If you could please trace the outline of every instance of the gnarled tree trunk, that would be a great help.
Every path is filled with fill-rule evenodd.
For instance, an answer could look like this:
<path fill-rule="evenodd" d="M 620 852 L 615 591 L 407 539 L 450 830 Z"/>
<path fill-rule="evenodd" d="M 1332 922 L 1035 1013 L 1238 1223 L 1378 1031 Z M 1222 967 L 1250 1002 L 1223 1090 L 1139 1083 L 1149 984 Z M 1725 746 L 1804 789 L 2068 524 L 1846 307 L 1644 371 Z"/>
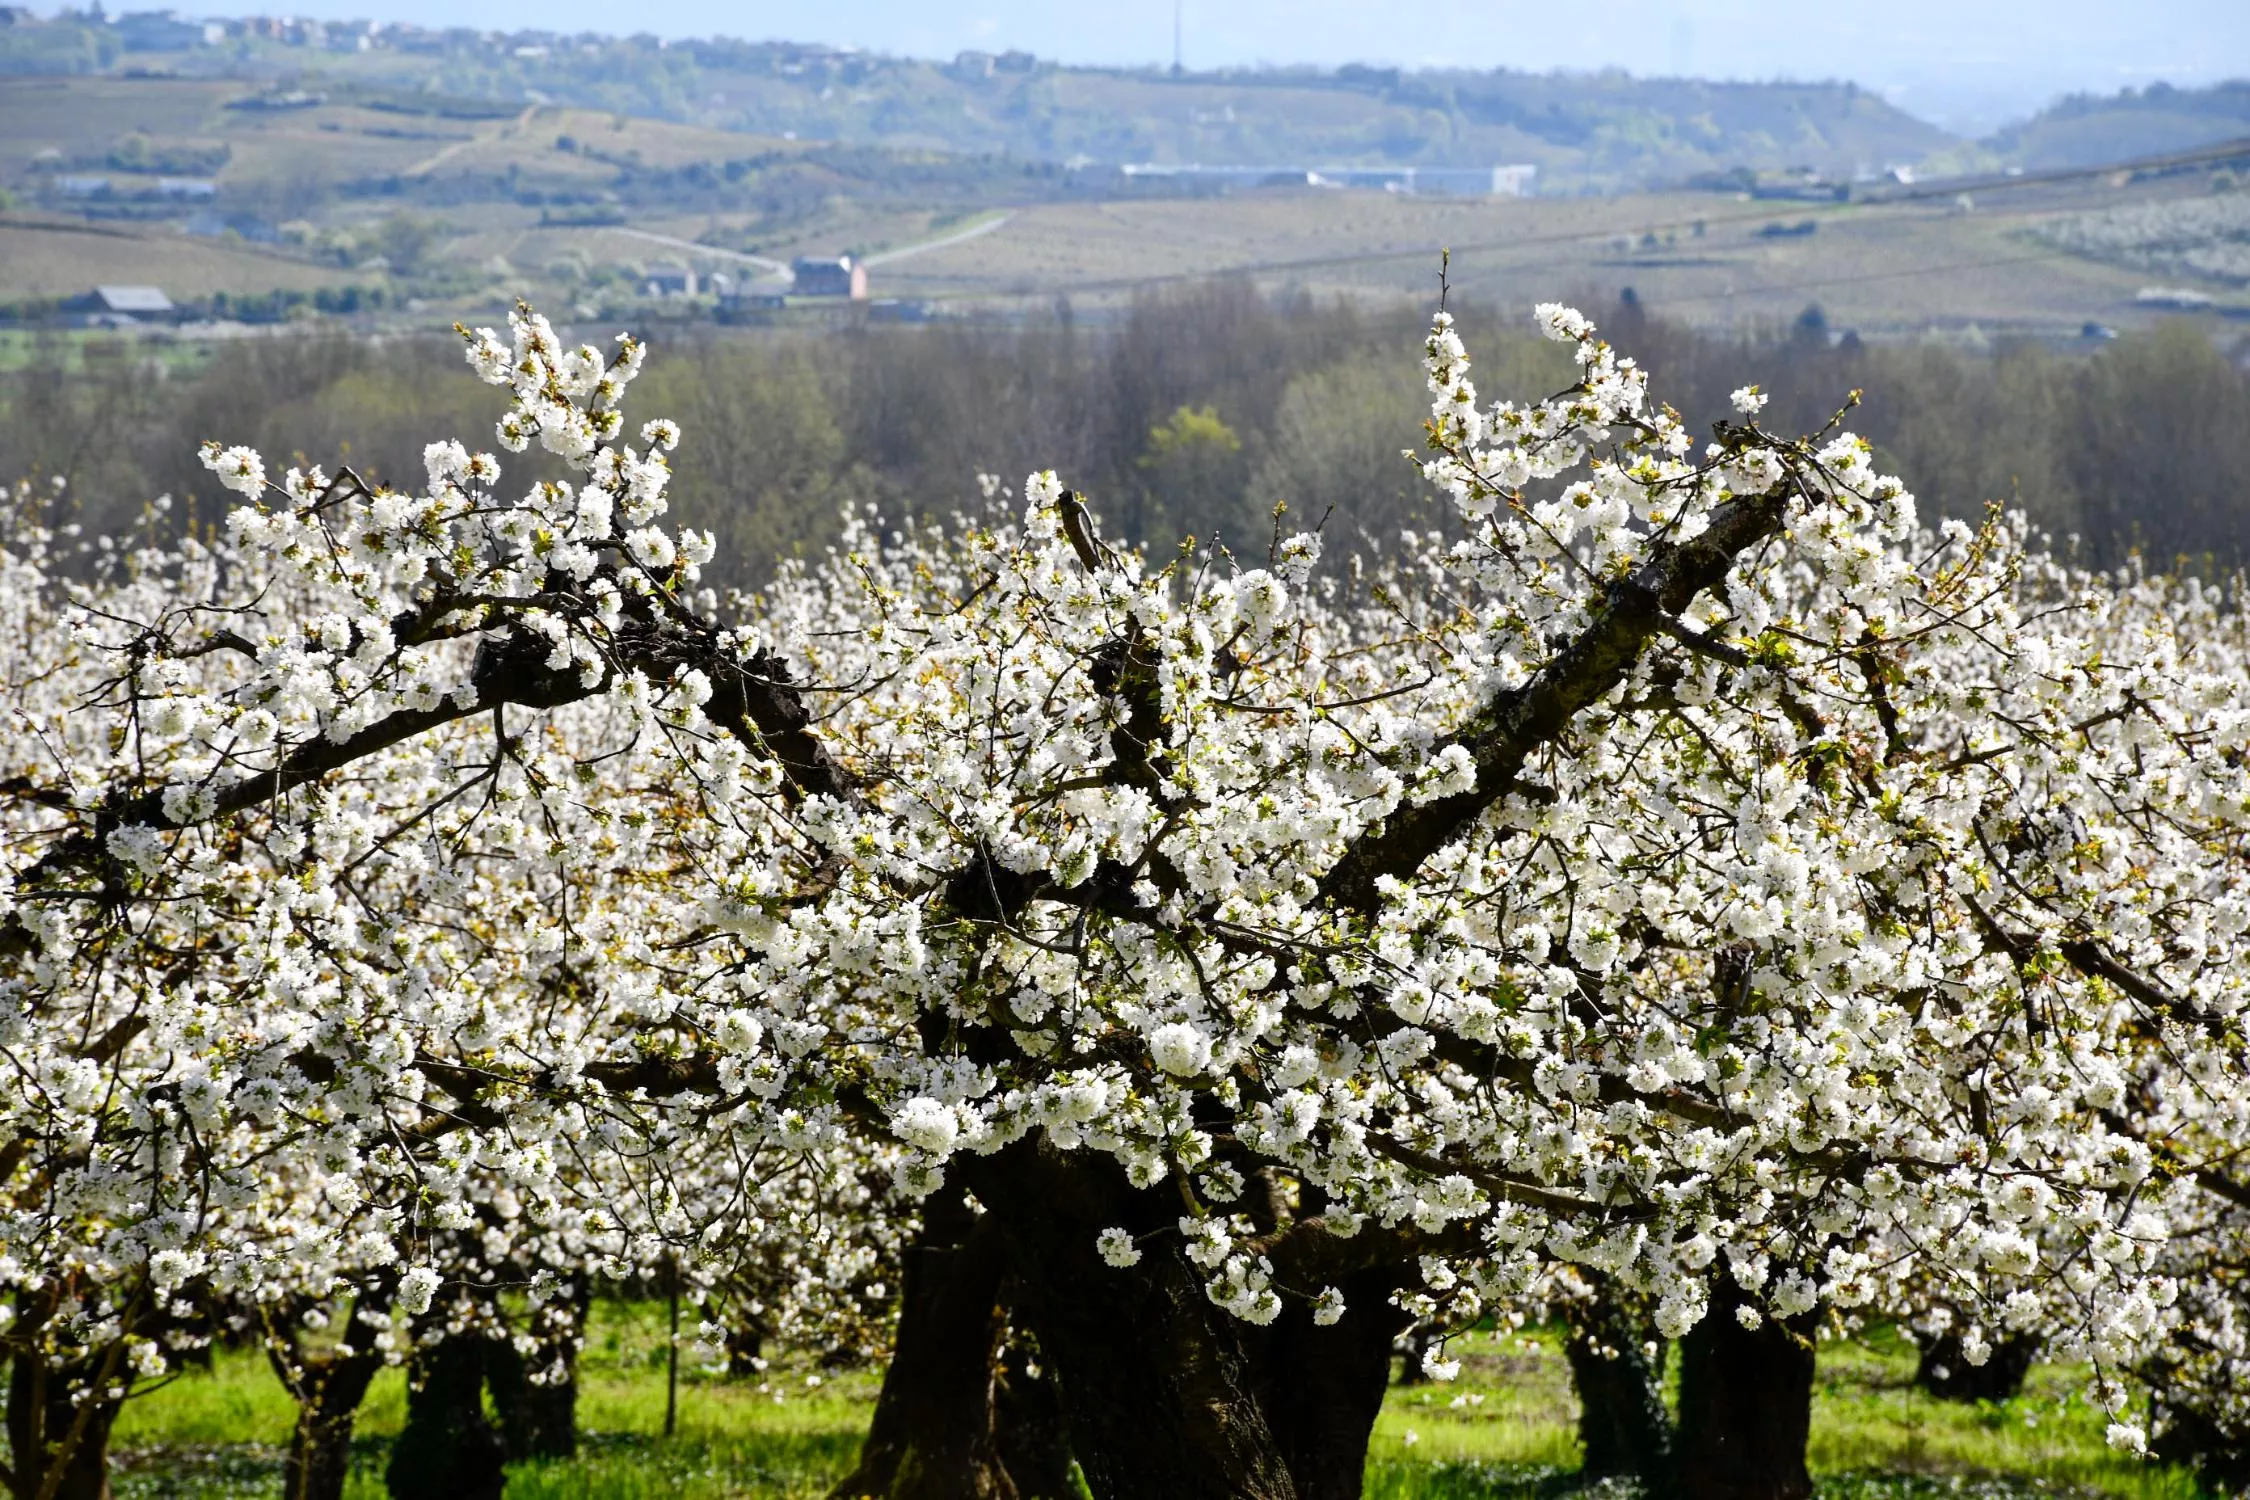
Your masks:
<path fill-rule="evenodd" d="M 416 1351 L 411 1363 L 406 1422 L 393 1448 L 386 1472 L 386 1484 L 393 1500 L 501 1500 L 507 1454 L 503 1438 L 486 1417 L 483 1404 L 487 1336 L 477 1329 L 443 1338 Z"/>
<path fill-rule="evenodd" d="M 1369 1439 L 1389 1385 L 1395 1340 L 1409 1319 L 1390 1300 L 1400 1284 L 1399 1269 L 1386 1268 L 1347 1275 L 1340 1284 L 1346 1311 L 1336 1323 L 1324 1327 L 1314 1323 L 1309 1305 L 1290 1299 L 1276 1322 L 1251 1341 L 1254 1368 L 1260 1371 L 1260 1398 L 1300 1500 L 1356 1500 L 1361 1493 Z"/>
<path fill-rule="evenodd" d="M 356 1304 L 338 1348 L 313 1353 L 269 1344 L 268 1353 L 278 1375 L 297 1403 L 298 1411 L 284 1465 L 283 1500 L 341 1500 L 348 1480 L 356 1413 L 385 1359 L 376 1341 L 378 1330 L 361 1316 L 369 1309 L 364 1299 Z"/>
<path fill-rule="evenodd" d="M 1678 1500 L 1809 1500 L 1811 1485 L 1805 1459 L 1815 1361 L 1812 1335 L 1817 1325 L 1809 1313 L 1787 1321 L 1765 1316 L 1755 1330 L 1745 1327 L 1737 1313 L 1747 1303 L 1732 1277 L 1723 1270 L 1714 1277 L 1709 1312 L 1682 1341 L 1679 1419 L 1675 1441 L 1672 1488 Z"/>
<path fill-rule="evenodd" d="M 485 1352 L 485 1374 L 509 1460 L 566 1459 L 576 1455 L 576 1363 L 591 1297 L 584 1278 L 573 1278 L 568 1296 L 553 1299 L 530 1313 L 530 1330 L 535 1346 L 528 1358 L 509 1339 L 493 1339 Z"/>
<path fill-rule="evenodd" d="M 856 1470 L 831 1494 L 840 1500 L 1019 1500 L 997 1448 L 995 1414 L 996 1360 L 1006 1325 L 998 1304 L 1008 1265 L 995 1225 L 971 1213 L 958 1182 L 950 1182 L 925 1203 L 923 1230 L 904 1258 L 897 1343 Z"/>
<path fill-rule="evenodd" d="M 1097 1500 L 1322 1500 L 1359 1494 L 1368 1438 L 1388 1380 L 1391 1345 L 1405 1320 L 1390 1303 L 1393 1270 L 1363 1271 L 1344 1279 L 1347 1313 L 1336 1326 L 1316 1326 L 1305 1303 L 1292 1297 L 1272 1327 L 1253 1327 L 1214 1305 L 1204 1291 L 1209 1274 L 1186 1259 L 1176 1229 L 1178 1204 L 1167 1188 L 1135 1192 L 1107 1159 L 1061 1152 L 1035 1139 L 963 1164 L 965 1178 L 1006 1236 L 1022 1316 L 1053 1365 L 1073 1451 Z M 1137 1236 L 1142 1258 L 1131 1267 L 1111 1267 L 1096 1251 L 1096 1235 L 1114 1225 Z"/>
<path fill-rule="evenodd" d="M 995 1440 L 1000 1462 L 1019 1500 L 1082 1500 L 1058 1382 L 1050 1362 L 1041 1357 L 1029 1330 L 1013 1326 L 1001 1349 L 994 1398 Z M 1003 1308 L 1012 1308 L 1016 1299 L 1013 1286 L 1002 1287 Z"/>
<path fill-rule="evenodd" d="M 13 1500 L 111 1500 L 107 1463 L 109 1436 L 122 1402 L 108 1397 L 106 1390 L 124 1385 L 117 1349 L 88 1358 L 51 1365 L 31 1353 L 19 1352 L 11 1361 L 7 1408 Z"/>
<path fill-rule="evenodd" d="M 354 1353 L 351 1357 L 319 1356 L 309 1361 L 300 1378 L 304 1390 L 298 1399 L 298 1414 L 284 1463 L 283 1492 L 285 1500 L 342 1500 L 350 1474 L 351 1448 L 358 1406 L 383 1362 L 379 1353 Z"/>
<path fill-rule="evenodd" d="M 1624 1476 L 1660 1477 L 1667 1472 L 1672 1446 L 1671 1421 L 1664 1404 L 1660 1369 L 1644 1349 L 1655 1334 L 1604 1278 L 1589 1275 L 1594 1295 L 1564 1304 L 1563 1313 L 1568 1332 L 1565 1350 L 1581 1406 L 1579 1430 L 1583 1455 L 1581 1473 L 1588 1479 Z"/>
<path fill-rule="evenodd" d="M 1154 1195 L 1133 1193 L 1112 1163 L 1075 1160 L 1040 1141 L 1025 1141 L 994 1155 L 962 1163 L 967 1182 L 1004 1230 L 1021 1293 L 1020 1310 L 1056 1371 L 1077 1459 L 1097 1500 L 1298 1500 L 1277 1436 L 1268 1424 L 1243 1326 L 1204 1296 L 1203 1274 L 1182 1255 L 1177 1233 L 1148 1240 L 1139 1263 L 1123 1270 L 1106 1264 L 1095 1248 L 1100 1229 L 1118 1225 L 1140 1235 L 1171 1227 Z"/>
<path fill-rule="evenodd" d="M 1075 1451 L 1092 1490 L 1100 1500 L 1299 1500 L 1283 1449 L 1260 1396 L 1261 1377 L 1241 1328 L 1204 1296 L 1203 1275 L 1172 1245 L 1152 1246 L 1138 1266 L 1123 1270 L 1106 1267 L 1092 1252 L 1092 1234 L 1087 1232 L 1084 1257 L 1067 1257 L 1048 1239 L 1038 1257 L 1047 1263 L 1027 1275 L 1026 1315 L 1058 1367 Z"/>

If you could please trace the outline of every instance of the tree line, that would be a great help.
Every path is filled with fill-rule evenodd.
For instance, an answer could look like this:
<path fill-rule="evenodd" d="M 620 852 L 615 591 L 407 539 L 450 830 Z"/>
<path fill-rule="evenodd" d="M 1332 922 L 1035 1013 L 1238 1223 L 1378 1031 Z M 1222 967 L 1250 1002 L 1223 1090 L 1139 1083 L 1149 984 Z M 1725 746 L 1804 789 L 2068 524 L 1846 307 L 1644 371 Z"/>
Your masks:
<path fill-rule="evenodd" d="M 781 559 L 815 554 L 833 539 L 843 507 L 872 504 L 890 518 L 942 516 L 976 497 L 976 476 L 1055 467 L 1131 540 L 1164 547 L 1187 535 L 1261 552 L 1281 502 L 1297 525 L 1326 521 L 1332 563 L 1405 528 L 1451 525 L 1401 450 L 1420 447 L 1426 399 L 1411 351 L 1419 310 L 1258 293 L 1242 282 L 1216 282 L 1145 295 L 1108 323 L 1055 313 L 1006 326 L 876 327 L 822 335 L 683 328 L 649 377 L 655 400 L 698 433 L 674 459 L 685 518 L 718 534 L 717 577 L 759 583 Z M 1855 420 L 1884 465 L 1911 483 L 1931 515 L 1979 519 L 1994 501 L 2021 512 L 2073 557 L 2104 568 L 2137 553 L 2157 567 L 2225 572 L 2244 559 L 2250 466 L 2250 374 L 2192 323 L 2128 334 L 2087 355 L 2010 342 L 1987 354 L 1938 343 L 1875 344 L 1829 330 L 1814 308 L 1794 323 L 1728 337 L 1694 329 L 1628 299 L 1606 317 L 1700 433 L 1727 410 L 1727 393 L 1753 378 L 1772 385 L 1786 421 L 1809 428 L 1850 389 L 1867 393 Z M 198 443 L 219 432 L 386 482 L 413 483 L 432 433 L 477 442 L 501 412 L 493 393 L 456 370 L 426 339 L 317 332 L 228 344 L 191 371 L 146 360 L 132 343 L 46 339 L 0 378 L 0 466 L 19 476 L 66 476 L 83 525 L 113 532 L 158 493 L 211 516 L 211 478 L 193 462 Z M 1484 351 L 1491 388 L 1521 399 L 1546 395 L 1571 377 L 1555 349 L 1494 308 L 1456 309 Z"/>

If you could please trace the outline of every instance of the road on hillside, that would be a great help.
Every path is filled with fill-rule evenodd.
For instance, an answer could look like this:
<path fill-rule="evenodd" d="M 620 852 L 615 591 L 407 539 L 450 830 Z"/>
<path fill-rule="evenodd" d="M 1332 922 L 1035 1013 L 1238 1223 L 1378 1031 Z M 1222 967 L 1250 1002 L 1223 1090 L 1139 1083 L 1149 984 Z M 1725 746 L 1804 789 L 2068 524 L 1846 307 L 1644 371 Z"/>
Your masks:
<path fill-rule="evenodd" d="M 458 153 L 491 138 L 472 133 L 472 135 L 442 148 L 430 156 L 406 168 L 399 174 L 403 177 L 418 177 L 425 176 Z M 536 114 L 539 106 L 534 104 L 529 106 L 508 126 L 503 127 L 498 133 L 500 137 L 512 134 L 526 127 Z"/>
<path fill-rule="evenodd" d="M 609 226 L 606 232 L 635 238 L 701 255 L 735 260 L 764 268 L 771 273 L 786 275 L 789 269 L 785 263 L 745 252 L 716 247 L 690 240 L 632 228 Z"/>
<path fill-rule="evenodd" d="M 862 258 L 862 263 L 870 268 L 895 263 L 913 256 L 959 244 L 991 233 L 1003 227 L 1014 216 L 1004 213 L 950 235 L 882 252 Z"/>

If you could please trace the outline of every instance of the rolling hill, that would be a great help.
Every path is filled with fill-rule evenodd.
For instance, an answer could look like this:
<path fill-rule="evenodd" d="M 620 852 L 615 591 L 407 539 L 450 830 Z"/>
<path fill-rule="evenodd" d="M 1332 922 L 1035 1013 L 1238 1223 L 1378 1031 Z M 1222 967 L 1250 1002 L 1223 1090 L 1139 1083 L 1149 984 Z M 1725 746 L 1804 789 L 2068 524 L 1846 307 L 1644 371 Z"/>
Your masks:
<path fill-rule="evenodd" d="M 2242 230 L 2232 168 L 2041 184 L 2044 171 L 2250 134 L 2250 84 L 2069 99 L 1991 142 L 1962 142 L 1847 84 L 1723 84 L 1685 80 L 1348 68 L 1199 74 L 1061 67 L 1018 53 L 934 63 L 801 46 L 321 26 L 312 22 L 109 24 L 68 16 L 0 26 L 0 305 L 36 319 L 97 281 L 147 282 L 227 317 L 346 311 L 426 323 L 499 308 L 521 294 L 584 316 L 709 316 L 709 301 L 656 307 L 658 263 L 685 262 L 703 283 L 768 279 L 792 256 L 849 252 L 870 260 L 885 294 L 956 310 L 1119 299 L 1152 282 L 1224 273 L 1349 295 L 1418 293 L 1442 244 L 1455 247 L 1457 284 L 1495 300 L 1629 284 L 1703 322 L 1787 318 L 1815 298 L 1870 333 L 1989 326 L 2057 336 L 2161 313 L 2137 298 L 2152 275 L 2237 311 Z M 1404 168 L 1472 173 L 1515 161 L 1539 168 L 1531 202 L 1396 181 Z M 1950 162 L 1985 171 L 1972 198 L 1948 186 L 1838 185 L 1886 167 Z M 1192 163 L 1245 169 L 1223 178 L 1158 170 Z"/>
<path fill-rule="evenodd" d="M 1985 144 L 2002 161 L 2031 170 L 2098 165 L 2119 159 L 2177 151 L 2250 136 L 2250 81 L 2234 81 L 2203 89 L 2183 90 L 2160 83 L 2111 95 L 2074 95 L 2063 99 L 2023 123 L 2003 131 Z"/>
<path fill-rule="evenodd" d="M 1062 66 L 1021 53 L 966 53 L 947 63 L 785 43 L 489 33 L 264 21 L 213 22 L 211 42 L 189 28 L 132 31 L 74 14 L 0 28 L 0 74 L 157 72 L 265 80 L 323 92 L 348 85 L 522 105 L 551 102 L 759 135 L 1056 163 L 1485 168 L 1530 163 L 1562 191 L 1615 191 L 1672 182 L 1715 169 L 1807 167 L 1842 175 L 1917 160 L 1953 138 L 1849 83 L 1722 83 L 1603 74 L 1419 71 L 1363 67 L 1182 72 Z"/>

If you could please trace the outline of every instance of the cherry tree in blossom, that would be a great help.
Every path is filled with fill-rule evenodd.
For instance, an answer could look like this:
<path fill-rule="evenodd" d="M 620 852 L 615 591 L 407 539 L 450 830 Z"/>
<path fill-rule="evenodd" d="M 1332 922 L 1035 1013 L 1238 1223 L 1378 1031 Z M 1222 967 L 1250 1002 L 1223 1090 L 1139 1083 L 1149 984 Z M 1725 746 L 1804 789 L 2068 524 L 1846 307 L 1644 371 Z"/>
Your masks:
<path fill-rule="evenodd" d="M 642 346 L 568 348 L 534 312 L 468 336 L 471 364 L 514 395 L 500 447 L 542 446 L 573 477 L 507 489 L 497 457 L 435 444 L 422 493 L 394 493 L 213 445 L 207 462 L 242 498 L 224 542 L 151 557 L 98 598 L 12 552 L 34 606 L 12 623 L 6 1061 L 29 1086 L 10 1113 L 5 1277 L 97 1393 L 163 1352 L 141 1329 L 182 1288 L 323 1296 L 349 1268 L 395 1265 L 408 1303 L 437 1288 L 436 1244 L 507 1193 L 531 1223 L 576 1211 L 632 1254 L 733 1255 L 776 1231 L 748 1184 L 883 1159 L 899 1199 L 946 1194 L 963 1278 L 996 1278 L 1053 1369 L 1073 1450 L 1097 1495 L 1353 1495 L 1395 1334 L 1411 1317 L 1463 1328 L 1571 1266 L 1631 1294 L 1685 1350 L 1679 1481 L 1692 1495 L 1802 1496 L 1812 1336 L 1824 1321 L 1946 1297 L 1970 1350 L 2031 1326 L 2090 1367 L 2120 1446 L 2143 1445 L 2124 1378 L 2199 1312 L 2179 1273 L 2243 1142 L 2244 684 L 2239 641 L 2150 586 L 2069 571 L 2005 520 L 1930 529 L 1842 423 L 1803 439 L 1765 431 L 1756 388 L 1701 442 L 1576 312 L 1543 307 L 1541 327 L 1576 352 L 1581 378 L 1545 401 L 1485 403 L 1443 315 L 1425 350 L 1433 403 L 1423 470 L 1456 507 L 1464 540 L 1410 544 L 1372 572 L 1318 574 L 1318 536 L 1278 537 L 1267 558 L 1121 551 L 1053 474 L 1031 476 L 1017 518 L 885 532 L 856 519 L 831 554 L 729 608 L 697 586 L 710 538 L 662 525 L 674 426 L 621 414 Z M 1008 1494 L 990 1450 L 925 1434 L 924 1494 Z"/>

